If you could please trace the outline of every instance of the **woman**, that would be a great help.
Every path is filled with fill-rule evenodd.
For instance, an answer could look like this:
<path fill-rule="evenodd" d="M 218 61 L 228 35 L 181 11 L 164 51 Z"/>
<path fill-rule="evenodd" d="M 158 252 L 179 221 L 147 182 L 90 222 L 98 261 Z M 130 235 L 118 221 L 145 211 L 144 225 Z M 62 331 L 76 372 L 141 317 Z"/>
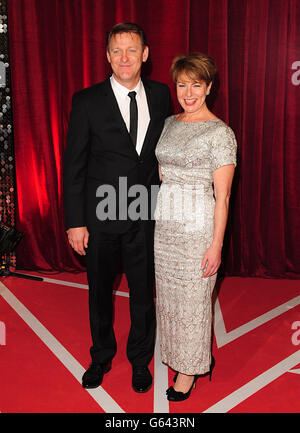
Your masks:
<path fill-rule="evenodd" d="M 177 97 L 183 112 L 166 119 L 165 126 L 157 146 L 156 153 L 159 163 L 162 183 L 159 193 L 155 215 L 156 222 L 155 235 L 155 264 L 157 299 L 157 317 L 159 330 L 162 361 L 178 372 L 174 378 L 175 384 L 167 390 L 168 401 L 180 401 L 189 397 L 192 388 L 199 376 L 212 371 L 214 360 L 211 354 L 211 331 L 212 313 L 211 298 L 220 264 L 223 239 L 227 220 L 230 192 L 236 161 L 236 141 L 233 131 L 209 110 L 206 104 L 206 97 L 210 91 L 216 71 L 214 60 L 209 56 L 198 53 L 175 57 L 171 69 L 172 76 L 176 85 Z"/>

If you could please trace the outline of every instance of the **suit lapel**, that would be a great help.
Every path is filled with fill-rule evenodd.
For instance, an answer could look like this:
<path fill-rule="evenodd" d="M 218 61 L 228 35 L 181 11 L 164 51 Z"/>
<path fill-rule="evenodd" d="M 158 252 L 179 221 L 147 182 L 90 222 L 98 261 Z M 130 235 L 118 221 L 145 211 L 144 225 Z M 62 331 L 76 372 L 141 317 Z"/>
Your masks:
<path fill-rule="evenodd" d="M 151 84 L 147 79 L 142 79 L 147 99 L 148 106 L 149 110 L 150 119 L 146 134 L 144 140 L 140 155 L 136 151 L 136 149 L 131 139 L 125 123 L 121 113 L 115 96 L 110 83 L 110 78 L 107 78 L 104 82 L 104 91 L 106 99 L 105 103 L 108 111 L 110 112 L 110 116 L 116 120 L 123 134 L 128 137 L 128 144 L 130 149 L 134 152 L 135 156 L 140 158 L 144 156 L 148 148 L 152 148 L 150 147 L 151 141 L 155 127 L 155 117 L 156 113 L 155 106 L 155 98 L 153 94 L 153 90 Z"/>
<path fill-rule="evenodd" d="M 136 151 L 135 147 L 133 144 L 126 125 L 121 113 L 119 106 L 110 83 L 110 78 L 107 78 L 104 83 L 105 94 L 106 100 L 106 104 L 107 110 L 109 110 L 111 114 L 110 114 L 112 118 L 115 118 L 120 128 L 123 135 L 128 137 L 128 141 L 130 148 L 134 151 L 136 155 L 138 155 Z"/>

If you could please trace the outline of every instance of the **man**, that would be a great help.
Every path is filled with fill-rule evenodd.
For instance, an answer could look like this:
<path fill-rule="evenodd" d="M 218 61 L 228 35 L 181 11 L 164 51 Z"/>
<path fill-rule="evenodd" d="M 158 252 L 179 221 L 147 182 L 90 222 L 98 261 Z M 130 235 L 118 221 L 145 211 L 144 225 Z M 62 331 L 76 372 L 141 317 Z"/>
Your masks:
<path fill-rule="evenodd" d="M 120 257 L 127 278 L 130 292 L 130 306 L 131 326 L 127 343 L 127 356 L 132 366 L 132 387 L 137 392 L 146 392 L 152 386 L 152 377 L 148 367 L 154 351 L 155 321 L 153 294 L 153 232 L 154 222 L 151 217 L 136 220 L 128 215 L 128 207 L 133 198 L 128 198 L 128 190 L 135 185 L 141 185 L 150 193 L 151 186 L 159 184 L 157 162 L 155 156 L 155 148 L 163 127 L 165 118 L 171 114 L 171 101 L 169 89 L 166 85 L 141 78 L 141 66 L 148 59 L 149 51 L 143 30 L 134 23 L 122 23 L 113 27 L 107 38 L 107 57 L 112 69 L 112 76 L 104 81 L 74 94 L 70 116 L 64 170 L 64 194 L 68 240 L 78 254 L 87 255 L 87 272 L 89 287 L 89 309 L 92 340 L 91 354 L 92 362 L 82 379 L 83 388 L 94 388 L 102 383 L 103 375 L 110 370 L 112 359 L 116 352 L 116 342 L 113 327 L 112 286 L 119 269 Z M 99 197 L 103 198 L 103 188 L 107 185 L 115 191 L 114 212 L 108 212 L 105 219 L 104 206 L 99 213 Z"/>

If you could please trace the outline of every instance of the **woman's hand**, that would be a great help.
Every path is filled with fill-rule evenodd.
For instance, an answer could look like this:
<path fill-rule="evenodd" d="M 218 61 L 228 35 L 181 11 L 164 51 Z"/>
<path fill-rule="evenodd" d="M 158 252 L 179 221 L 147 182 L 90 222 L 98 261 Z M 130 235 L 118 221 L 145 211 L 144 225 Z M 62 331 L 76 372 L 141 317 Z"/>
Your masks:
<path fill-rule="evenodd" d="M 211 245 L 206 251 L 203 258 L 201 265 L 201 270 L 205 270 L 203 273 L 202 277 L 204 278 L 209 277 L 215 274 L 217 271 L 221 263 L 221 253 L 222 247 Z"/>

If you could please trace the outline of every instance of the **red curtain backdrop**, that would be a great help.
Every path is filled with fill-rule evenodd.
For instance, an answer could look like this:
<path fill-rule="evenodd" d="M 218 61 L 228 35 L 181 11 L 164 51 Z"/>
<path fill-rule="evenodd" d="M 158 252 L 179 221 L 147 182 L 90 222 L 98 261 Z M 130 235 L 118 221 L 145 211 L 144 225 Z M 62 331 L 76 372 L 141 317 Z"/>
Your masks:
<path fill-rule="evenodd" d="M 81 270 L 85 266 L 70 249 L 66 240 L 63 217 L 62 190 L 62 168 L 69 111 L 73 92 L 105 79 L 110 72 L 105 53 L 105 34 L 116 22 L 133 21 L 138 23 L 146 30 L 151 50 L 151 61 L 144 72 L 151 78 L 169 84 L 173 95 L 175 111 L 179 109 L 169 71 L 172 58 L 179 53 L 197 51 L 208 53 L 215 58 L 220 73 L 211 102 L 214 113 L 230 125 L 236 134 L 239 149 L 238 164 L 233 186 L 230 215 L 224 248 L 224 269 L 227 275 L 300 278 L 300 192 L 300 154 L 299 150 L 300 122 L 300 1 L 293 0 L 109 0 L 8 0 L 10 53 L 12 76 L 13 119 L 16 165 L 18 212 L 18 227 L 25 235 L 17 250 L 17 265 L 22 268 L 52 270 Z"/>

